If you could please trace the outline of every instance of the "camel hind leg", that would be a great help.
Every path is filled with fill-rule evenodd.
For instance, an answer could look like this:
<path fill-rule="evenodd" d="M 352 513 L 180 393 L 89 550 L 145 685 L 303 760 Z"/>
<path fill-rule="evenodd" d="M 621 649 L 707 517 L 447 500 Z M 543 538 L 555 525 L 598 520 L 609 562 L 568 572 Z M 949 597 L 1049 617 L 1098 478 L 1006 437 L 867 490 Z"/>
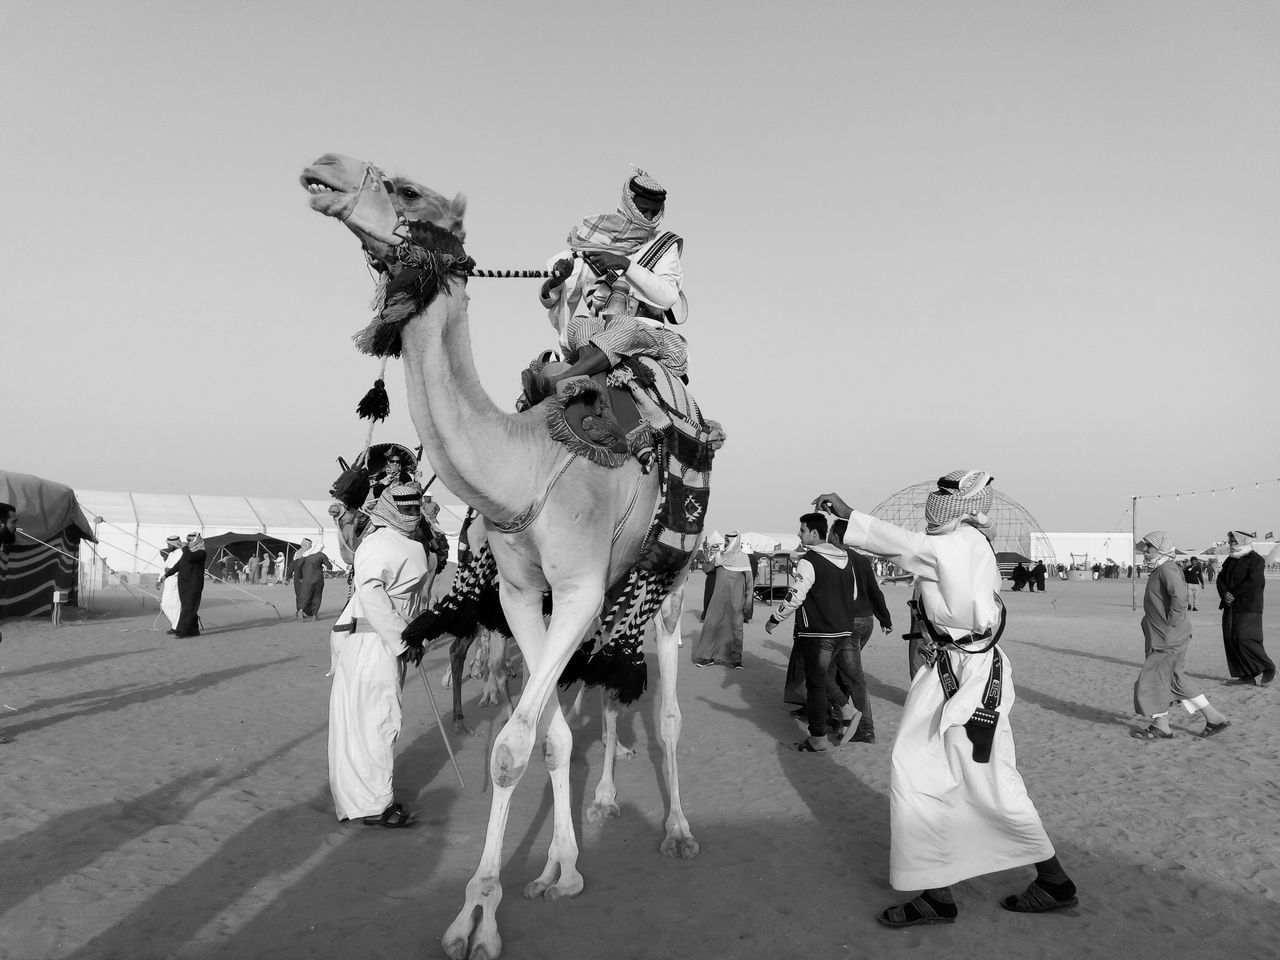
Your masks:
<path fill-rule="evenodd" d="M 660 732 L 664 757 L 664 771 L 670 799 L 670 807 L 665 826 L 666 833 L 659 851 L 665 856 L 690 860 L 698 855 L 700 848 L 691 831 L 681 805 L 677 761 L 677 748 L 682 726 L 682 716 L 677 697 L 677 680 L 684 586 L 683 577 L 663 603 L 655 620 L 661 694 L 660 713 Z"/>

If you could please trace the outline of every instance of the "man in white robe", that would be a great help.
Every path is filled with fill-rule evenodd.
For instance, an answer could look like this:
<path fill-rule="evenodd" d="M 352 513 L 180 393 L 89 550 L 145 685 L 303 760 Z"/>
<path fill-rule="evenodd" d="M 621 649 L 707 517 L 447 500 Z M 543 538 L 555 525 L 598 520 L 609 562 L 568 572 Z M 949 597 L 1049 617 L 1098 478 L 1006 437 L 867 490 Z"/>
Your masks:
<path fill-rule="evenodd" d="M 936 654 L 936 665 L 919 668 L 912 679 L 891 758 L 891 884 L 895 889 L 924 891 L 909 902 L 882 911 L 876 918 L 891 927 L 954 922 L 958 912 L 949 885 L 971 877 L 1034 863 L 1038 875 L 1024 893 L 1002 899 L 1002 906 L 1014 912 L 1043 912 L 1077 904 L 1076 888 L 1062 868 L 1018 772 L 1009 715 L 1015 698 L 1009 661 L 996 644 L 1004 625 L 1004 608 L 998 596 L 1000 577 L 990 540 L 991 477 L 980 471 L 957 471 L 942 478 L 926 504 L 926 533 L 912 532 L 851 509 L 837 494 L 823 494 L 813 502 L 848 520 L 844 543 L 890 560 L 915 575 L 914 592 L 926 638 Z"/>
<path fill-rule="evenodd" d="M 353 593 L 331 633 L 332 673 L 328 743 L 329 777 L 337 817 L 376 826 L 405 827 L 412 823 L 412 815 L 392 799 L 393 749 L 402 725 L 401 695 L 406 663 L 400 657 L 407 649 L 400 636 L 405 627 L 417 615 L 431 574 L 424 547 L 410 536 L 419 523 L 422 491 L 417 483 L 390 485 L 370 511 L 371 525 L 354 554 Z"/>
<path fill-rule="evenodd" d="M 181 613 L 181 604 L 178 592 L 177 576 L 166 576 L 160 581 L 161 595 L 160 600 L 161 610 L 170 623 L 170 629 L 165 632 L 170 635 L 175 634 Z M 172 570 L 181 559 L 181 538 L 174 535 L 167 538 L 166 545 L 161 551 L 165 572 Z"/>
<path fill-rule="evenodd" d="M 667 193 L 662 185 L 641 170 L 626 180 L 616 212 L 586 218 L 568 234 L 569 248 L 559 252 L 547 263 L 551 275 L 540 290 L 540 299 L 559 338 L 559 347 L 565 356 L 577 355 L 574 365 L 551 374 L 544 372 L 526 378 L 526 399 L 532 404 L 549 394 L 560 380 L 575 376 L 588 376 L 608 370 L 626 356 L 645 355 L 661 361 L 677 378 L 687 375 L 687 348 L 684 338 L 666 326 L 683 323 L 686 317 L 681 260 L 684 239 L 669 231 L 660 231 Z"/>

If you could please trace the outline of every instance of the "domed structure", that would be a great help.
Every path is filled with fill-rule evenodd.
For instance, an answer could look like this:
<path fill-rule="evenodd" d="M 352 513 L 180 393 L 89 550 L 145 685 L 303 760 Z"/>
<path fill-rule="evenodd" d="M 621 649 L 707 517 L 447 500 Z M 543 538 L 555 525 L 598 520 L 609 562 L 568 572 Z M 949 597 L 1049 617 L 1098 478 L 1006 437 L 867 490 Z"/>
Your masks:
<path fill-rule="evenodd" d="M 1043 559 L 1048 563 L 1056 560 L 1051 542 L 1033 516 L 1020 504 L 997 488 L 993 488 L 993 505 L 990 515 L 995 529 L 994 548 L 997 553 L 1015 553 L 1032 560 Z M 876 517 L 913 531 L 923 531 L 925 527 L 925 503 L 928 494 L 936 488 L 936 482 L 931 481 L 912 485 L 898 491 L 877 505 L 871 512 Z"/>

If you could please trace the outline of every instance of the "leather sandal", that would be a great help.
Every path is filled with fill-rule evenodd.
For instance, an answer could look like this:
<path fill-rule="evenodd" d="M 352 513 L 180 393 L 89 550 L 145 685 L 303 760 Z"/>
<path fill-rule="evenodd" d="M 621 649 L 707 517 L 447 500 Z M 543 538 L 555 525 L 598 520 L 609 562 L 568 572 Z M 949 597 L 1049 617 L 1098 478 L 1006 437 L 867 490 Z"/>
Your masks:
<path fill-rule="evenodd" d="M 390 828 L 401 828 L 408 827 L 413 821 L 413 816 L 398 803 L 392 803 L 379 815 L 362 818 L 361 822 L 366 825 Z"/>

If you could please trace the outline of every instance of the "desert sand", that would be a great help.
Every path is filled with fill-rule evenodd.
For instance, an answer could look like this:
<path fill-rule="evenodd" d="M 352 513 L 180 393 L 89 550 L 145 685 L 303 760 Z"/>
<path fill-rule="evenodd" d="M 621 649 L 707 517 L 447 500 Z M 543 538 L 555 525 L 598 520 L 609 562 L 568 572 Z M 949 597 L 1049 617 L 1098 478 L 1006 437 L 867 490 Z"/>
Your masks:
<path fill-rule="evenodd" d="M 1081 889 L 1078 909 L 1040 916 L 1009 915 L 997 901 L 1029 882 L 1030 867 L 958 884 L 959 923 L 899 931 L 879 927 L 874 912 L 902 899 L 887 882 L 889 752 L 906 687 L 905 586 L 885 587 L 896 630 L 875 636 L 865 653 L 879 742 L 812 756 L 788 749 L 804 734 L 781 697 L 790 637 L 767 637 L 762 604 L 747 632 L 745 670 L 693 669 L 688 657 L 699 628 L 700 578 L 694 577 L 683 621 L 681 791 L 702 855 L 686 862 L 658 855 L 665 805 L 653 691 L 621 721 L 621 736 L 638 754 L 618 764 L 620 820 L 583 822 L 602 758 L 597 698 L 575 725 L 574 811 L 586 887 L 575 900 L 525 901 L 520 890 L 542 868 L 550 832 L 550 784 L 536 756 L 516 795 L 506 840 L 500 925 L 508 958 L 974 958 L 1275 957 L 1280 919 L 1280 688 L 1221 688 L 1225 672 L 1215 603 L 1202 602 L 1187 666 L 1233 726 L 1211 741 L 1194 737 L 1202 722 L 1176 711 L 1174 740 L 1147 744 L 1130 739 L 1132 688 L 1143 654 L 1129 582 L 1051 583 L 1048 594 L 1006 593 L 1011 616 L 1004 644 L 1018 696 L 1013 718 L 1022 773 L 1064 864 Z M 116 589 L 101 592 L 89 619 L 7 621 L 0 653 L 0 724 L 4 798 L 0 813 L 0 956 L 9 958 L 302 960 L 434 957 L 480 854 L 489 809 L 486 764 L 496 710 L 476 707 L 479 684 L 466 685 L 469 738 L 452 738 L 467 788 L 457 783 L 420 681 L 411 674 L 405 689 L 405 727 L 397 751 L 397 797 L 420 817 L 410 830 L 384 830 L 334 819 L 325 772 L 328 630 L 346 594 L 342 581 L 329 581 L 320 624 L 294 622 L 288 587 L 248 587 L 262 602 L 218 584 L 204 594 L 205 636 L 189 641 L 166 637 L 154 603 Z M 1280 598 L 1264 622 L 1273 656 L 1280 652 Z M 439 650 L 426 659 L 437 685 L 447 656 Z"/>

